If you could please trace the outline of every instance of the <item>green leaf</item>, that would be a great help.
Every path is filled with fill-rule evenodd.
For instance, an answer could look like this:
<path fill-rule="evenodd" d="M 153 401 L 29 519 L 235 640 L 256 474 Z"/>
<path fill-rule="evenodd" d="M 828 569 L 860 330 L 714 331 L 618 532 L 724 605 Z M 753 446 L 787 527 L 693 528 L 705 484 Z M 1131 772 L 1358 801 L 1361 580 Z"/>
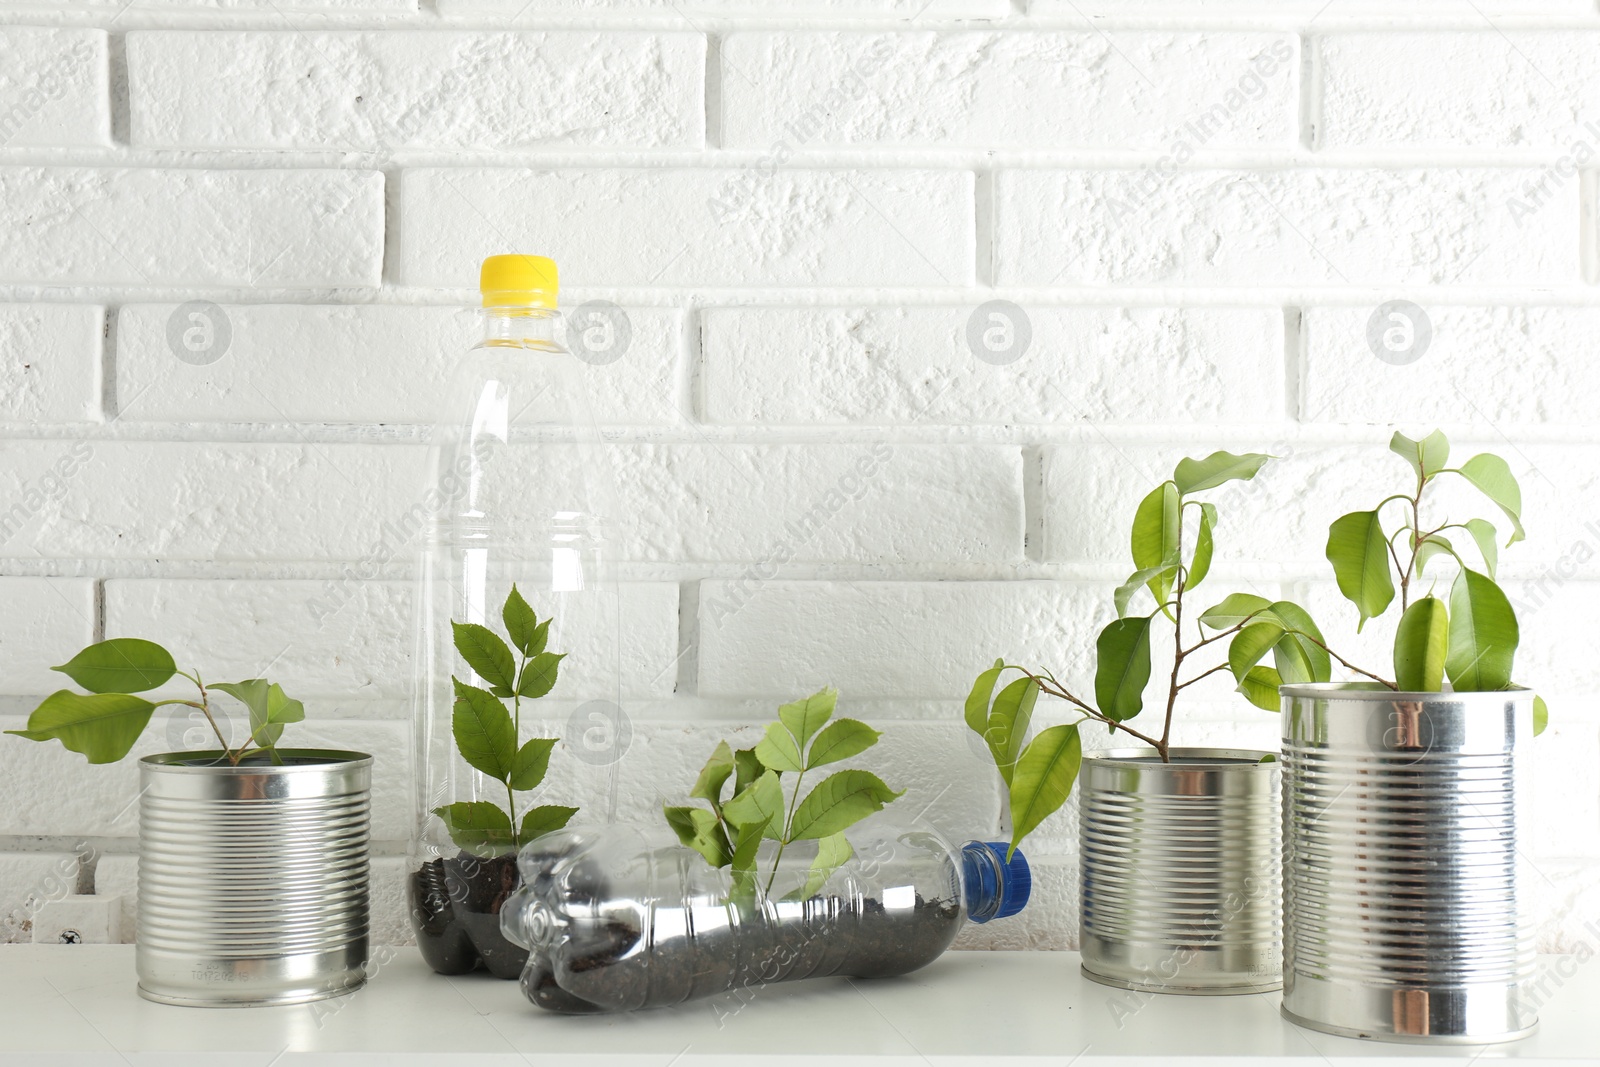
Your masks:
<path fill-rule="evenodd" d="M 711 867 L 718 868 L 728 865 L 732 859 L 732 851 L 721 823 L 714 813 L 703 808 L 665 806 L 663 810 L 669 824 L 676 834 L 681 844 L 700 853 Z"/>
<path fill-rule="evenodd" d="M 992 667 L 980 673 L 974 683 L 964 705 L 964 713 L 965 721 L 969 728 L 982 737 L 987 729 L 989 706 L 995 685 L 1004 669 L 1004 661 L 998 658 Z"/>
<path fill-rule="evenodd" d="M 722 790 L 727 780 L 734 772 L 734 756 L 726 740 L 719 742 L 710 758 L 702 768 L 690 794 L 693 797 L 709 801 L 714 809 L 720 812 Z"/>
<path fill-rule="evenodd" d="M 1132 598 L 1141 586 L 1161 584 L 1169 589 L 1178 569 L 1178 565 L 1174 563 L 1161 566 L 1146 568 L 1136 571 L 1120 586 L 1114 591 L 1114 602 L 1119 617 L 1125 616 Z"/>
<path fill-rule="evenodd" d="M 1493 580 L 1496 576 L 1498 557 L 1497 531 L 1492 523 L 1480 518 L 1470 518 L 1464 524 L 1477 546 L 1483 559 L 1488 576 Z"/>
<path fill-rule="evenodd" d="M 502 611 L 502 619 L 512 643 L 524 656 L 532 656 L 542 651 L 548 631 L 548 623 L 541 627 L 533 610 L 513 583 Z"/>
<path fill-rule="evenodd" d="M 1195 549 L 1185 581 L 1185 590 L 1192 589 L 1200 583 L 1208 573 L 1214 553 L 1214 527 L 1219 518 L 1215 505 L 1208 502 L 1201 504 L 1201 516 L 1198 527 Z"/>
<path fill-rule="evenodd" d="M 470 668 L 492 686 L 515 688 L 515 666 L 512 652 L 502 639 L 484 626 L 471 623 L 451 622 L 455 647 Z"/>
<path fill-rule="evenodd" d="M 1031 716 L 1039 694 L 1039 685 L 1030 677 L 1024 676 L 1005 686 L 996 698 L 983 736 L 1004 782 L 1009 785 L 1012 780 L 1015 764 L 1031 724 Z"/>
<path fill-rule="evenodd" d="M 457 803 L 432 809 L 432 813 L 443 821 L 453 842 L 460 848 L 471 849 L 487 846 L 498 849 L 512 847 L 516 845 L 510 817 L 494 803 L 475 801 Z"/>
<path fill-rule="evenodd" d="M 1455 690 L 1486 691 L 1503 689 L 1511 684 L 1511 671 L 1519 636 L 1518 622 L 1509 600 L 1493 581 L 1479 572 L 1463 567 L 1452 586 L 1449 604 L 1449 645 L 1445 669 Z"/>
<path fill-rule="evenodd" d="M 1433 535 L 1426 538 L 1417 546 L 1415 562 L 1413 566 L 1413 578 L 1419 578 L 1423 576 L 1426 565 L 1430 560 L 1439 555 L 1449 555 L 1454 558 L 1453 546 L 1443 537 L 1437 535 Z"/>
<path fill-rule="evenodd" d="M 514 767 L 517 751 L 516 730 L 509 713 L 501 701 L 488 692 L 453 679 L 456 696 L 452 719 L 453 734 L 459 752 L 469 765 L 498 781 L 507 781 Z"/>
<path fill-rule="evenodd" d="M 1406 459 L 1419 478 L 1431 478 L 1447 465 L 1449 454 L 1449 443 L 1444 434 L 1436 430 L 1420 441 L 1414 440 L 1399 432 L 1395 433 L 1391 439 L 1390 450 Z"/>
<path fill-rule="evenodd" d="M 1280 623 L 1286 632 L 1273 649 L 1277 670 L 1285 681 L 1294 684 L 1309 682 L 1327 682 L 1331 676 L 1331 657 L 1323 645 L 1327 644 L 1309 613 L 1294 603 L 1286 601 L 1276 601 L 1270 605 L 1263 617 Z"/>
<path fill-rule="evenodd" d="M 517 838 L 518 846 L 524 845 L 542 835 L 564 828 L 577 813 L 578 808 L 556 805 L 542 805 L 525 812 Z"/>
<path fill-rule="evenodd" d="M 90 693 L 130 693 L 147 691 L 166 683 L 176 672 L 176 665 L 170 653 L 158 644 L 143 639 L 117 638 L 92 644 L 81 651 L 65 664 L 49 668 L 67 675 Z"/>
<path fill-rule="evenodd" d="M 1081 742 L 1077 724 L 1055 726 L 1042 731 L 1020 755 L 1009 793 L 1013 828 L 1008 855 L 1008 861 L 1024 838 L 1046 818 L 1062 806 L 1070 794 L 1081 764 Z"/>
<path fill-rule="evenodd" d="M 1520 521 L 1521 501 L 1520 487 L 1506 462 L 1494 454 L 1483 453 L 1471 458 L 1459 468 L 1459 473 L 1481 491 L 1505 513 L 1513 524 L 1513 533 L 1507 542 L 1507 546 L 1523 539 L 1525 534 Z"/>
<path fill-rule="evenodd" d="M 1097 666 L 1095 680 L 1096 701 L 1101 714 L 1116 721 L 1125 721 L 1142 711 L 1142 695 L 1151 673 L 1150 633 L 1153 616 L 1134 616 L 1113 621 L 1102 630 L 1097 640 Z"/>
<path fill-rule="evenodd" d="M 854 851 L 843 833 L 820 839 L 818 852 L 811 865 L 804 885 L 783 898 L 787 901 L 803 901 L 819 893 L 832 875 L 852 857 Z"/>
<path fill-rule="evenodd" d="M 880 732 L 857 720 L 847 718 L 834 721 L 817 734 L 806 756 L 805 766 L 807 770 L 848 759 L 874 746 L 881 736 Z"/>
<path fill-rule="evenodd" d="M 730 900 L 744 911 L 752 908 L 759 890 L 755 873 L 756 862 L 763 837 L 777 837 L 772 831 L 770 822 L 762 821 L 741 829 L 739 843 L 733 850 L 730 861 L 732 879 Z"/>
<path fill-rule="evenodd" d="M 148 723 L 155 705 L 140 697 L 119 693 L 84 695 L 68 690 L 59 690 L 47 697 L 30 715 L 26 730 L 5 731 L 35 741 L 59 740 L 66 749 L 86 755 L 90 764 L 113 763 L 126 756 Z"/>
<path fill-rule="evenodd" d="M 766 771 L 756 756 L 753 748 L 734 751 L 735 781 L 733 790 L 736 795 L 742 792 Z"/>
<path fill-rule="evenodd" d="M 1449 646 L 1449 620 L 1445 602 L 1429 595 L 1414 602 L 1403 613 L 1397 628 L 1394 646 L 1394 665 L 1396 682 L 1400 690 L 1414 692 L 1439 692 L 1442 688 L 1446 659 Z"/>
<path fill-rule="evenodd" d="M 739 836 L 742 843 L 752 827 L 763 826 L 766 835 L 782 840 L 783 829 L 784 797 L 778 773 L 768 769 L 744 790 L 733 797 L 723 807 L 724 818 L 741 831 Z"/>
<path fill-rule="evenodd" d="M 835 711 L 838 694 L 834 688 L 826 688 L 799 701 L 783 705 L 778 710 L 779 719 L 792 734 L 801 749 L 821 727 L 829 720 Z"/>
<path fill-rule="evenodd" d="M 1181 508 L 1178 489 L 1169 481 L 1155 488 L 1141 502 L 1137 508 L 1130 538 L 1132 555 L 1136 569 L 1142 570 L 1178 564 L 1181 533 Z M 1148 584 L 1159 605 L 1165 602 L 1172 585 L 1172 578 L 1156 575 Z"/>
<path fill-rule="evenodd" d="M 790 901 L 799 901 L 808 899 L 820 891 L 832 875 L 852 857 L 853 849 L 844 835 L 840 833 L 821 838 L 818 843 L 818 851 L 811 865 L 804 886 L 786 895 L 784 899 Z"/>
<path fill-rule="evenodd" d="M 305 717 L 303 703 L 287 697 L 279 684 L 253 679 L 238 683 L 215 683 L 209 688 L 228 693 L 241 701 L 249 710 L 250 737 L 253 743 L 265 748 L 275 747 L 281 737 L 285 724 L 303 721 Z"/>
<path fill-rule="evenodd" d="M 1228 653 L 1228 665 L 1236 680 L 1242 685 L 1249 673 L 1269 651 L 1273 649 L 1284 636 L 1284 628 L 1276 620 L 1264 620 L 1250 623 L 1237 632 L 1230 643 Z"/>
<path fill-rule="evenodd" d="M 1222 451 L 1218 451 L 1203 459 L 1185 458 L 1178 463 L 1173 479 L 1180 494 L 1187 495 L 1218 486 L 1233 480 L 1251 480 L 1263 465 L 1271 459 L 1269 455 L 1253 453 L 1237 455 Z"/>
<path fill-rule="evenodd" d="M 1251 704 L 1264 710 L 1278 712 L 1282 709 L 1279 688 L 1283 683 L 1278 671 L 1274 668 L 1263 666 L 1257 666 L 1250 669 L 1240 682 L 1238 689 Z"/>
<path fill-rule="evenodd" d="M 846 770 L 835 773 L 823 781 L 803 799 L 794 811 L 788 840 L 819 839 L 841 832 L 904 794 L 891 789 L 874 774 L 861 770 Z"/>
<path fill-rule="evenodd" d="M 1340 591 L 1357 606 L 1360 615 L 1358 633 L 1369 618 L 1382 614 L 1393 599 L 1394 593 L 1388 545 L 1377 510 L 1345 514 L 1330 525 L 1325 554 L 1332 566 Z"/>
<path fill-rule="evenodd" d="M 549 693 L 556 683 L 559 665 L 566 655 L 546 652 L 541 652 L 530 659 L 524 666 L 517 687 L 517 695 L 526 698 L 539 698 Z"/>
<path fill-rule="evenodd" d="M 1541 696 L 1535 695 L 1533 712 L 1534 732 L 1535 737 L 1543 733 L 1547 727 L 1549 718 L 1547 705 Z"/>
<path fill-rule="evenodd" d="M 781 772 L 798 772 L 804 770 L 804 763 L 793 736 L 782 722 L 773 722 L 766 727 L 765 736 L 754 748 L 756 756 L 766 768 Z"/>
<path fill-rule="evenodd" d="M 1256 615 L 1270 606 L 1271 602 L 1260 596 L 1244 593 L 1236 593 L 1226 596 L 1221 602 L 1199 615 L 1199 621 L 1202 625 L 1219 630 L 1231 628 Z"/>
<path fill-rule="evenodd" d="M 533 738 L 523 744 L 514 757 L 508 783 L 514 791 L 531 791 L 543 781 L 547 773 L 552 749 L 557 742 L 556 738 Z"/>

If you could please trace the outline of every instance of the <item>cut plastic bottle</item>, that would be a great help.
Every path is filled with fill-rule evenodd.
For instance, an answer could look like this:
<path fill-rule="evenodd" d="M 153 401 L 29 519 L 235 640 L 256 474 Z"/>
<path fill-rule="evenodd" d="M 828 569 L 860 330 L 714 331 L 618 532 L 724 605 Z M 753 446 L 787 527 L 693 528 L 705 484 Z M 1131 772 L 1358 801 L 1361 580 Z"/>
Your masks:
<path fill-rule="evenodd" d="M 674 1004 L 770 983 L 829 976 L 876 978 L 906 974 L 930 963 L 948 948 L 964 924 L 1013 916 L 1026 904 L 1032 884 L 1027 861 L 1019 850 L 1008 862 L 1006 844 L 972 841 L 955 848 L 927 827 L 901 829 L 867 826 L 850 834 L 855 855 L 829 873 L 819 889 L 806 894 L 810 858 L 791 846 L 770 890 L 765 887 L 772 856 L 763 854 L 754 885 L 739 886 L 728 868 L 711 868 L 697 852 L 675 845 L 658 847 L 640 830 L 623 827 L 564 830 L 526 845 L 518 859 L 523 883 L 501 911 L 502 930 L 511 942 L 530 950 L 520 983 L 529 1000 L 544 1009 L 571 1014 L 629 1010 Z"/>

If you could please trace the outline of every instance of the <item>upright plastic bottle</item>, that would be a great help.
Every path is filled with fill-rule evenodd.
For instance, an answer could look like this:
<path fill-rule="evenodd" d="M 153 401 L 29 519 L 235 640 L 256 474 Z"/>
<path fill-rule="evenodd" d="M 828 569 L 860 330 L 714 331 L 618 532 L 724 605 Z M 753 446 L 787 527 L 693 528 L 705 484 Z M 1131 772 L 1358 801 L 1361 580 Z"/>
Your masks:
<path fill-rule="evenodd" d="M 585 365 L 558 343 L 557 265 L 542 257 L 514 255 L 487 258 L 482 267 L 482 338 L 457 364 L 432 441 L 433 482 L 416 510 L 428 516 L 416 597 L 417 633 L 414 715 L 417 782 L 408 894 L 418 946 L 434 971 L 456 975 L 482 966 L 504 979 L 519 975 L 527 953 L 502 938 L 500 907 L 519 883 L 514 854 L 522 843 L 565 822 L 596 783 L 582 778 L 606 762 L 607 753 L 574 761 L 571 745 L 550 745 L 567 725 L 618 717 L 618 594 L 605 562 L 610 490 L 609 463 L 590 416 Z"/>
<path fill-rule="evenodd" d="M 564 830 L 525 846 L 519 860 L 523 884 L 501 911 L 506 937 L 530 951 L 522 978 L 523 991 L 536 1006 L 567 1014 L 619 1011 L 673 1004 L 769 983 L 827 976 L 884 977 L 912 972 L 943 954 L 964 924 L 1015 915 L 1028 901 L 1032 876 L 1020 850 L 1007 861 L 1005 844 L 972 841 L 956 848 L 927 827 L 908 829 L 870 824 L 850 834 L 855 854 L 817 886 L 810 882 L 810 857 L 789 852 L 790 865 L 768 879 L 773 854 L 763 853 L 754 886 L 741 893 L 727 868 L 711 868 L 698 853 L 678 845 L 658 846 L 641 830 L 624 827 Z"/>

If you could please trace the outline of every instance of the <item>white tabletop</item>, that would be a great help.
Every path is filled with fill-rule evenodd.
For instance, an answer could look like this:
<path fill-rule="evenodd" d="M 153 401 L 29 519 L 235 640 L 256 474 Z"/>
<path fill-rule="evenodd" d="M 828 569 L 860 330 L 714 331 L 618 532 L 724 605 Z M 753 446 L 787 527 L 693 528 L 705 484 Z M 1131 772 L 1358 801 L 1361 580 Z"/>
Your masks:
<path fill-rule="evenodd" d="M 1195 1060 L 1320 1065 L 1358 1057 L 1371 1061 L 1504 1059 L 1538 1063 L 1600 1063 L 1600 961 L 1550 956 L 1540 961 L 1551 973 L 1539 1033 L 1520 1042 L 1483 1048 L 1424 1048 L 1344 1039 L 1305 1031 L 1280 1019 L 1277 994 L 1236 997 L 1150 996 L 1107 988 L 1080 977 L 1076 954 L 953 952 L 913 976 L 875 981 L 827 979 L 757 988 L 747 995 L 619 1016 L 561 1017 L 532 1007 L 515 984 L 480 975 L 446 979 L 428 971 L 413 947 L 380 950 L 378 971 L 365 990 L 321 1004 L 259 1009 L 198 1009 L 157 1005 L 136 996 L 132 946 L 0 946 L 0 1064 L 214 1065 L 225 1052 L 230 1065 L 428 1064 L 437 1067 L 573 1063 L 598 1065 L 811 1064 L 828 1055 L 830 1067 L 985 1063 L 1141 1067 Z"/>

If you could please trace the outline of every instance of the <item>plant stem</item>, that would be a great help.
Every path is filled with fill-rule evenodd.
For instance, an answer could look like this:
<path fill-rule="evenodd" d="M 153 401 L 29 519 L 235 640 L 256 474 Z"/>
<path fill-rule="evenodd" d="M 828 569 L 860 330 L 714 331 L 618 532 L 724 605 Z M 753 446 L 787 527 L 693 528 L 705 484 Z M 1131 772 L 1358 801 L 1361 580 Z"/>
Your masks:
<path fill-rule="evenodd" d="M 1288 629 L 1284 632 L 1303 637 L 1319 647 L 1346 668 L 1380 683 L 1392 690 L 1399 690 L 1397 684 L 1362 668 L 1345 659 L 1323 642 L 1313 635 L 1294 629 Z"/>
<path fill-rule="evenodd" d="M 771 891 L 785 847 L 788 842 L 788 835 L 794 813 L 800 794 L 804 773 L 805 753 L 801 751 L 801 760 L 802 768 L 796 776 L 794 790 L 789 802 L 785 817 L 784 825 L 780 828 L 778 849 L 775 855 L 764 894 L 770 896 Z"/>
<path fill-rule="evenodd" d="M 1230 670 L 1229 664 L 1221 664 L 1205 671 L 1198 675 L 1180 684 L 1177 688 L 1181 689 L 1189 686 L 1212 674 Z"/>
<path fill-rule="evenodd" d="M 229 748 L 226 740 L 221 733 L 220 729 L 209 708 L 209 700 L 207 691 L 197 669 L 193 676 L 184 675 L 196 684 L 200 695 L 200 703 L 182 702 L 201 709 L 219 742 L 219 746 L 232 765 L 237 766 L 243 755 L 245 745 L 236 751 Z"/>
<path fill-rule="evenodd" d="M 519 650 L 521 662 L 512 679 L 513 685 L 513 713 L 514 733 L 513 748 L 519 750 L 521 741 L 520 722 L 520 685 L 522 673 L 526 667 L 528 657 Z M 513 843 L 520 847 L 519 831 L 516 815 L 514 793 L 508 776 L 506 783 L 508 798 L 508 812 L 511 822 Z"/>
<path fill-rule="evenodd" d="M 1083 712 L 1087 718 L 1102 724 L 1114 731 L 1121 731 L 1153 747 L 1159 747 L 1159 742 L 1155 739 L 1104 715 L 1057 683 L 1047 682 L 1024 669 L 1023 673 L 1034 680 L 1042 692 L 1067 701 Z"/>

